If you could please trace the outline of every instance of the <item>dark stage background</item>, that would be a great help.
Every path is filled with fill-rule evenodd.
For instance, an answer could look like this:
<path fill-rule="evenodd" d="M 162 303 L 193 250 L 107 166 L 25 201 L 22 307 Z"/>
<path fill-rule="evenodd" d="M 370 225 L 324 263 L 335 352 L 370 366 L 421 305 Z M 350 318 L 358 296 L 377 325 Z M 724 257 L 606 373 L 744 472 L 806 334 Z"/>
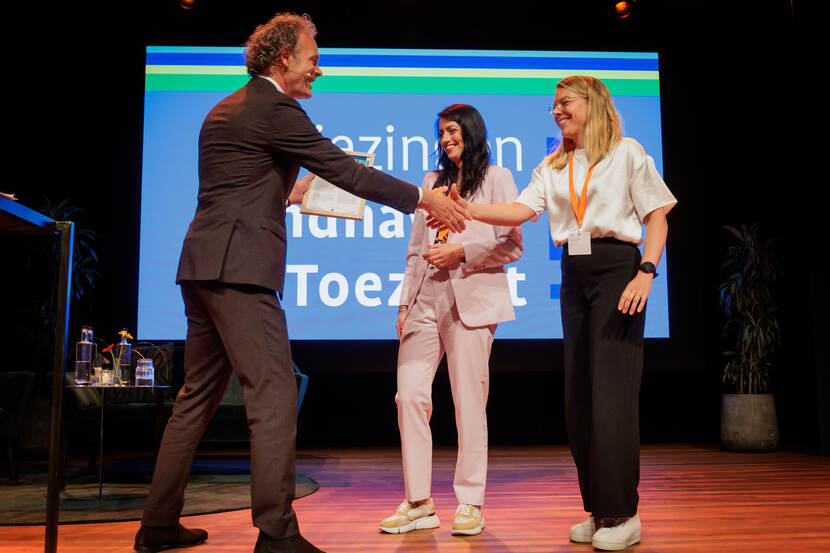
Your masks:
<path fill-rule="evenodd" d="M 759 221 L 764 235 L 775 238 L 782 267 L 777 292 L 784 342 L 776 356 L 772 379 L 784 447 L 830 453 L 828 359 L 821 342 L 827 331 L 826 260 L 814 254 L 813 239 L 818 231 L 818 209 L 801 144 L 801 130 L 807 110 L 806 77 L 799 76 L 798 6 L 786 1 L 746 2 L 666 2 L 639 0 L 629 19 L 610 18 L 603 2 L 455 2 L 417 1 L 342 3 L 197 1 L 198 9 L 184 10 L 173 0 L 159 2 L 109 3 L 49 13 L 44 5 L 29 6 L 29 21 L 5 38 L 16 76 L 6 107 L 15 140 L 5 159 L 10 171 L 0 190 L 17 194 L 22 203 L 35 208 L 67 198 L 85 209 L 75 219 L 96 232 L 100 275 L 90 298 L 74 306 L 70 343 L 75 341 L 81 324 L 94 324 L 99 335 L 112 336 L 121 326 L 135 328 L 140 188 L 144 45 L 242 45 L 254 27 L 283 9 L 309 13 L 318 25 L 320 47 L 359 47 L 658 51 L 660 60 L 665 179 L 680 202 L 670 215 L 669 250 L 671 339 L 648 341 L 642 393 L 642 441 L 714 442 L 718 439 L 723 341 L 717 295 L 721 262 L 730 238 L 721 226 Z M 294 342 L 295 361 L 310 377 L 309 391 L 300 417 L 298 445 L 389 445 L 398 443 L 394 401 L 396 342 Z M 494 345 L 489 417 L 491 444 L 564 443 L 560 341 L 500 341 Z M 20 346 L 29 313 L 20 312 L 38 277 L 35 240 L 14 241 L 3 236 L 2 370 L 29 369 L 37 354 Z M 454 417 L 445 366 L 435 380 L 433 425 L 436 445 L 455 443 Z M 39 380 L 38 394 L 47 397 L 47 379 Z M 245 439 L 244 424 L 239 423 L 236 437 Z"/>

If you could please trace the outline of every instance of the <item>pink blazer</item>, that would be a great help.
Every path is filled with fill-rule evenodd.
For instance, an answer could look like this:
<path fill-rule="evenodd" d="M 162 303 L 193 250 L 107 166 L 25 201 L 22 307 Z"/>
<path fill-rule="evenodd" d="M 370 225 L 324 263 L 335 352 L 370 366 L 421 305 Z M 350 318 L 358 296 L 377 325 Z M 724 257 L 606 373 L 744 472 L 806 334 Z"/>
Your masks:
<path fill-rule="evenodd" d="M 463 244 L 466 260 L 448 268 L 457 307 L 462 322 L 469 327 L 478 327 L 515 319 L 504 265 L 516 261 L 523 252 L 521 228 L 494 226 L 477 221 L 467 221 L 467 227 L 462 233 L 449 233 L 448 243 Z M 427 228 L 425 211 L 419 208 L 415 214 L 406 259 L 406 268 L 401 291 L 401 305 L 414 305 L 429 264 L 421 257 L 434 242 L 438 230 Z M 511 203 L 517 198 L 518 192 L 510 171 L 501 167 L 490 165 L 481 188 L 472 201 L 476 203 Z M 437 171 L 426 174 L 422 187 L 427 190 L 432 188 L 438 176 Z"/>

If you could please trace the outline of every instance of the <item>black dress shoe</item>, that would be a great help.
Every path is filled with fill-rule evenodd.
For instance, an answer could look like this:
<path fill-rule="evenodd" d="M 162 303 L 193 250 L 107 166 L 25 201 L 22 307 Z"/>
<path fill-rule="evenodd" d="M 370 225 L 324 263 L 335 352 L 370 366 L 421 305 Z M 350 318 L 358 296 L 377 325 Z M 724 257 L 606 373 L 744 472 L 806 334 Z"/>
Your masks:
<path fill-rule="evenodd" d="M 255 546 L 254 553 L 326 553 L 309 542 L 299 534 L 287 538 L 277 539 L 273 539 L 263 532 L 261 530 Z"/>
<path fill-rule="evenodd" d="M 202 529 L 188 529 L 179 524 L 177 526 L 171 527 L 154 527 L 142 525 L 136 535 L 134 549 L 137 553 L 154 553 L 168 549 L 187 547 L 198 545 L 207 540 L 207 532 Z"/>

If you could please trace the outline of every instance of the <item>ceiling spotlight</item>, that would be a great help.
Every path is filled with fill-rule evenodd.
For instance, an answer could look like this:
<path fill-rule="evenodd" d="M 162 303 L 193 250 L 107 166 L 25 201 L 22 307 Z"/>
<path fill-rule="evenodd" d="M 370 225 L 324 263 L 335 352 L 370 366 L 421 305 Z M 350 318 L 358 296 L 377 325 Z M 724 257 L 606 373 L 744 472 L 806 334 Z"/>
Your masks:
<path fill-rule="evenodd" d="M 622 19 L 629 17 L 633 10 L 637 0 L 619 0 L 621 1 L 609 0 L 606 4 L 609 15 L 615 18 Z"/>
<path fill-rule="evenodd" d="M 185 10 L 192 10 L 197 8 L 201 6 L 202 2 L 201 0 L 176 0 L 179 7 Z"/>

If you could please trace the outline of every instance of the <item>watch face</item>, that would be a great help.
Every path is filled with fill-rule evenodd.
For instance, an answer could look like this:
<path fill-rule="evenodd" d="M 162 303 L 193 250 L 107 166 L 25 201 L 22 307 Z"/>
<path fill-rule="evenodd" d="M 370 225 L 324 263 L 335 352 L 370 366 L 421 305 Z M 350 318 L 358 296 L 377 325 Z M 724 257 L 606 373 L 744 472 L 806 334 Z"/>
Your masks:
<path fill-rule="evenodd" d="M 640 268 L 645 272 L 650 273 L 655 272 L 655 266 L 650 262 L 645 262 L 641 264 Z"/>

